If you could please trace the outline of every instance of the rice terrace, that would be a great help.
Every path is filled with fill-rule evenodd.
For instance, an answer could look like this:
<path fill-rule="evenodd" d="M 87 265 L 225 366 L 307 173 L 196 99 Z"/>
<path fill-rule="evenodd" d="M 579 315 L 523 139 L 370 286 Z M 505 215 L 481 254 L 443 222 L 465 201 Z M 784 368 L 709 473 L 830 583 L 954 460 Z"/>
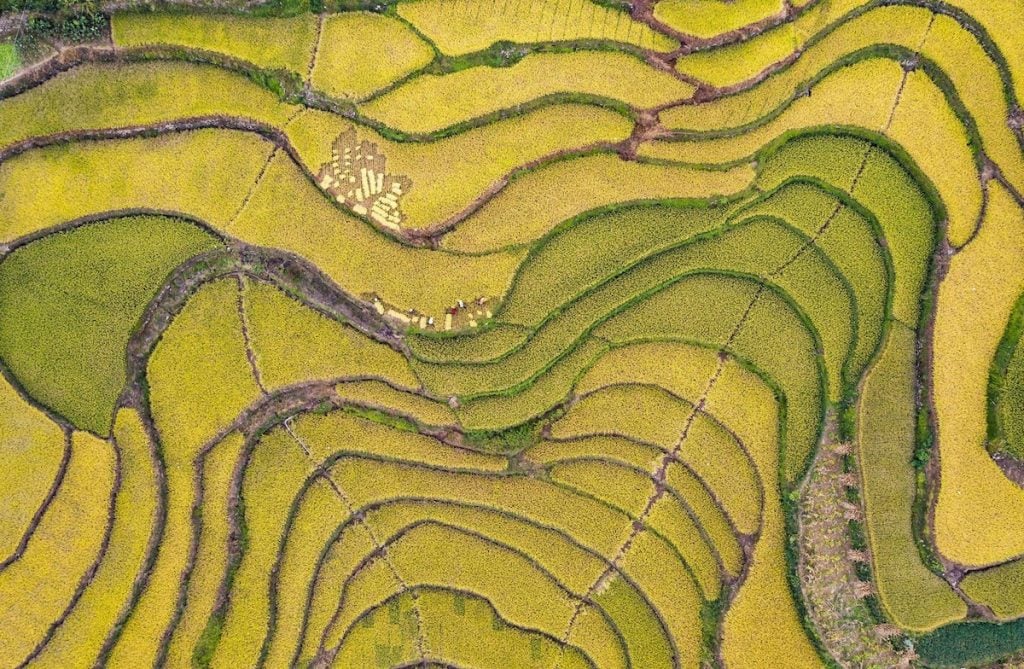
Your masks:
<path fill-rule="evenodd" d="M 1024 667 L 1024 2 L 1007 0 L 0 0 L 0 669 L 103 667 L 545 669 Z"/>

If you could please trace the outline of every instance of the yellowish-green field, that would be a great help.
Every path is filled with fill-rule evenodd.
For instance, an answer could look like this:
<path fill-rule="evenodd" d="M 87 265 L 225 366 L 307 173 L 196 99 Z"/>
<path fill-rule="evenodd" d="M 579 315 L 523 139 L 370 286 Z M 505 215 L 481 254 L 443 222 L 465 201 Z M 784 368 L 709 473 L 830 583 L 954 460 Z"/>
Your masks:
<path fill-rule="evenodd" d="M 0 667 L 680 668 L 1009 666 L 1024 653 L 1024 348 L 1024 55 L 1016 31 L 1024 15 L 1013 3 L 735 0 L 407 0 L 224 2 L 211 6 L 0 9 L 0 23 L 18 34 L 0 39 L 0 573 Z"/>

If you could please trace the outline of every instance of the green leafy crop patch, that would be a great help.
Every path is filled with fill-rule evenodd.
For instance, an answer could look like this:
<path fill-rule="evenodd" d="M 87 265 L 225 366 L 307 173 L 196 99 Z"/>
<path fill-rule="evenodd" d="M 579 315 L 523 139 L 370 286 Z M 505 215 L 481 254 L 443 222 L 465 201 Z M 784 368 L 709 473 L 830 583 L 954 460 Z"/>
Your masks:
<path fill-rule="evenodd" d="M 13 376 L 40 402 L 78 427 L 99 434 L 109 433 L 115 404 L 127 381 L 125 349 L 149 302 L 178 264 L 219 244 L 215 237 L 189 222 L 161 216 L 135 216 L 86 224 L 30 242 L 10 253 L 0 265 L 0 355 Z"/>

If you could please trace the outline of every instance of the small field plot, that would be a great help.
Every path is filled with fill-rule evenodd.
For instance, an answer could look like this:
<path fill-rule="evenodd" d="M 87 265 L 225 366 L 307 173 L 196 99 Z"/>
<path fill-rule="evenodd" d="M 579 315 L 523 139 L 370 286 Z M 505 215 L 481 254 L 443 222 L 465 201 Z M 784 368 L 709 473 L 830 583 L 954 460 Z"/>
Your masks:
<path fill-rule="evenodd" d="M 311 56 L 311 85 L 329 95 L 346 99 L 361 99 L 428 65 L 435 57 L 434 49 L 416 31 L 395 18 L 360 12 L 353 12 L 324 17 L 314 52 Z M 388 123 L 401 128 L 400 124 Z"/>
<path fill-rule="evenodd" d="M 579 4 L 565 0 L 548 3 L 538 0 L 505 3 L 500 0 L 417 0 L 399 5 L 399 15 L 411 23 L 435 43 L 442 53 L 455 56 L 479 51 L 501 42 L 530 43 L 587 41 L 668 51 L 677 46 L 675 40 L 633 19 L 622 9 L 586 0 Z"/>
<path fill-rule="evenodd" d="M 103 435 L 109 431 L 117 399 L 126 382 L 126 345 L 151 299 L 175 268 L 190 257 L 217 247 L 218 238 L 188 221 L 166 217 L 140 216 L 91 223 L 26 243 L 0 262 L 0 307 L 6 315 L 0 325 L 0 356 L 34 396 L 78 427 Z"/>
<path fill-rule="evenodd" d="M 315 45 L 317 29 L 315 17 L 309 15 L 283 19 L 222 15 L 191 15 L 146 13 L 142 14 L 117 14 L 112 23 L 113 40 L 119 45 L 127 47 L 164 45 L 217 53 L 249 62 L 259 67 L 288 70 L 304 74 Z"/>

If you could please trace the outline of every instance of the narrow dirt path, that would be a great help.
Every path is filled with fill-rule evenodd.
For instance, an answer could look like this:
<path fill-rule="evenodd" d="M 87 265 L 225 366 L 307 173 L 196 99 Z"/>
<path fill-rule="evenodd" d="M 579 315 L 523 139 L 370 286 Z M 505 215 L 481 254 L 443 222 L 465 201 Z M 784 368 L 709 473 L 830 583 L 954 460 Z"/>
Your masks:
<path fill-rule="evenodd" d="M 861 595 L 869 592 L 870 584 L 859 579 L 854 565 L 859 562 L 866 565 L 868 558 L 865 552 L 855 550 L 851 542 L 848 523 L 855 507 L 846 501 L 848 484 L 856 488 L 856 472 L 844 472 L 844 456 L 849 447 L 845 445 L 831 444 L 820 449 L 800 498 L 799 509 L 799 555 L 798 573 L 809 616 L 826 650 L 843 669 L 890 669 L 894 667 L 907 666 L 912 657 L 909 653 L 898 653 L 889 637 L 895 630 L 887 626 L 879 626 L 872 623 L 872 614 Z"/>
<path fill-rule="evenodd" d="M 312 90 L 312 77 L 315 70 L 321 48 L 324 24 L 326 19 L 326 13 L 320 13 L 317 18 L 317 23 L 314 41 L 306 71 L 304 81 L 304 91 L 308 92 Z"/>

